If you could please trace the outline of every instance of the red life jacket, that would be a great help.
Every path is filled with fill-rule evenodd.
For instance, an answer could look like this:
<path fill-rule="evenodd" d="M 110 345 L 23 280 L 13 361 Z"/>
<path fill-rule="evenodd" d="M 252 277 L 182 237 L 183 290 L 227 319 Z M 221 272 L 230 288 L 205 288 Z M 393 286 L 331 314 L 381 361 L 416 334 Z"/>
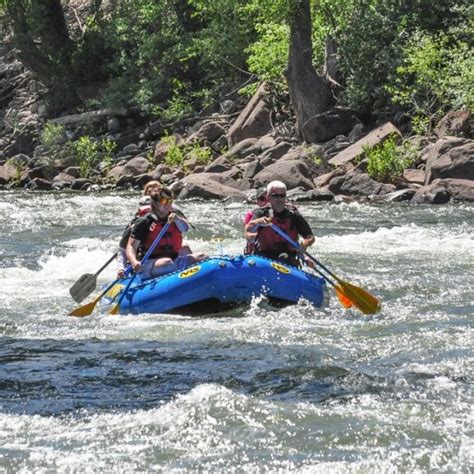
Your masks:
<path fill-rule="evenodd" d="M 165 257 L 176 258 L 180 249 L 182 248 L 182 243 L 183 241 L 182 234 L 177 227 L 175 223 L 172 223 L 169 227 L 154 250 L 150 258 L 158 258 Z M 143 253 L 145 253 L 147 249 L 151 247 L 155 239 L 161 231 L 166 223 L 166 221 L 160 221 L 154 219 L 150 226 L 148 235 L 144 245 L 144 249 Z"/>
<path fill-rule="evenodd" d="M 256 247 L 259 251 L 268 252 L 274 251 L 289 252 L 296 252 L 296 250 L 289 242 L 274 231 L 271 227 L 262 226 L 258 228 Z M 285 232 L 289 237 L 295 241 L 298 241 L 298 234 L 292 218 L 292 210 L 287 208 L 288 211 L 285 217 L 280 218 L 274 215 L 271 222 Z"/>

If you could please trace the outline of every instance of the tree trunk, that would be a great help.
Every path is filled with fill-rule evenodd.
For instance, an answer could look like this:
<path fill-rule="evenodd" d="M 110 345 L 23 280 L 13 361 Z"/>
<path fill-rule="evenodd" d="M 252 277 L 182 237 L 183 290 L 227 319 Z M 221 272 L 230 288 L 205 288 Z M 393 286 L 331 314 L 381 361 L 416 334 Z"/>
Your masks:
<path fill-rule="evenodd" d="M 328 110 L 333 105 L 334 101 L 329 85 L 314 69 L 312 63 L 311 14 L 309 0 L 291 0 L 290 15 L 289 19 L 290 25 L 290 40 L 288 66 L 285 74 L 288 84 L 291 101 L 296 116 L 297 130 L 301 139 L 308 142 L 314 142 L 311 120 L 317 115 Z"/>
<path fill-rule="evenodd" d="M 12 25 L 14 36 L 14 41 L 19 50 L 19 56 L 24 65 L 38 76 L 49 90 L 49 103 L 50 109 L 53 113 L 72 108 L 82 103 L 76 90 L 76 80 L 71 63 L 71 57 L 73 46 L 67 28 L 60 0 L 38 0 L 29 4 L 21 0 L 7 0 L 6 4 Z"/>

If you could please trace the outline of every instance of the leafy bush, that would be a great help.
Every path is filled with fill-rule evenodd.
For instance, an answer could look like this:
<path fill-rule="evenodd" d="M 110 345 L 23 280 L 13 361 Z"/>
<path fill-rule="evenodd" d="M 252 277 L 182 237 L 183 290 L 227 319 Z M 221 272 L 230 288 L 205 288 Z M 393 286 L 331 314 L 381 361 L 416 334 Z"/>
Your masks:
<path fill-rule="evenodd" d="M 189 154 L 196 158 L 197 162 L 201 164 L 207 164 L 211 162 L 213 158 L 212 150 L 208 147 L 203 147 L 196 143 L 195 144 L 188 146 L 186 154 Z"/>
<path fill-rule="evenodd" d="M 261 24 L 256 26 L 257 33 L 259 34 L 259 39 L 248 47 L 245 51 L 249 54 L 248 61 L 249 70 L 257 75 L 260 80 L 281 81 L 283 77 L 283 73 L 287 65 L 288 55 L 289 29 L 287 25 L 281 24 L 272 23 L 268 24 Z M 246 92 L 254 92 L 258 84 L 252 84 L 254 86 L 243 90 Z"/>
<path fill-rule="evenodd" d="M 116 148 L 116 144 L 106 139 L 97 142 L 92 139 L 88 135 L 84 135 L 74 142 L 68 142 L 68 148 L 77 162 L 80 169 L 80 177 L 88 177 L 93 167 L 98 164 L 101 159 L 105 162 L 106 168 L 111 166 L 113 154 Z"/>
<path fill-rule="evenodd" d="M 177 143 L 175 136 L 169 135 L 171 136 L 166 136 L 161 138 L 161 142 L 168 146 L 168 148 L 165 159 L 165 163 L 171 166 L 178 166 L 183 162 L 185 157 L 185 153 L 183 149 Z"/>
<path fill-rule="evenodd" d="M 196 143 L 188 145 L 179 146 L 176 141 L 176 137 L 172 136 L 165 136 L 160 141 L 168 146 L 168 150 L 165 159 L 165 163 L 171 166 L 180 166 L 187 157 L 191 154 L 200 164 L 207 164 L 212 160 L 213 156 L 211 149 L 207 147 L 203 147 Z"/>
<path fill-rule="evenodd" d="M 93 141 L 88 135 L 83 136 L 76 141 L 71 143 L 72 151 L 79 166 L 80 170 L 80 176 L 84 178 L 88 176 L 92 168 L 99 160 L 99 154 L 98 150 L 97 143 Z"/>
<path fill-rule="evenodd" d="M 474 54 L 466 42 L 456 42 L 447 35 L 440 35 L 434 36 L 417 31 L 409 40 L 405 49 L 403 62 L 396 68 L 396 77 L 392 85 L 385 87 L 390 93 L 394 102 L 409 107 L 414 114 L 423 113 L 428 116 L 450 108 L 457 109 L 461 108 L 474 109 L 474 94 L 472 84 L 474 84 Z"/>
<path fill-rule="evenodd" d="M 47 122 L 41 134 L 41 144 L 46 147 L 48 151 L 57 152 L 66 141 L 65 134 L 65 130 L 63 126 L 59 125 L 49 122 Z"/>
<path fill-rule="evenodd" d="M 415 159 L 415 151 L 408 142 L 403 142 L 401 147 L 397 146 L 397 135 L 392 135 L 382 143 L 374 147 L 364 146 L 363 149 L 368 159 L 367 172 L 370 177 L 380 182 L 392 182 L 395 178 L 400 176 L 403 172 Z"/>

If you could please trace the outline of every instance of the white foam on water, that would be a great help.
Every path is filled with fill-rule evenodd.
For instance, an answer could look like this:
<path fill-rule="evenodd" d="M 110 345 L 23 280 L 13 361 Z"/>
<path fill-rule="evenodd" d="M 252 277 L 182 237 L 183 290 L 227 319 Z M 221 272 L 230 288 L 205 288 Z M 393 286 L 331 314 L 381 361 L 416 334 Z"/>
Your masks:
<path fill-rule="evenodd" d="M 457 470 L 472 463 L 472 443 L 469 439 L 468 424 L 452 423 L 452 411 L 438 403 L 421 406 L 418 399 L 384 401 L 373 395 L 363 395 L 345 404 L 336 402 L 319 406 L 303 403 L 296 405 L 272 402 L 239 394 L 215 384 L 203 384 L 157 408 L 123 413 L 95 414 L 82 413 L 74 416 L 48 417 L 0 414 L 0 436 L 1 450 L 8 467 L 24 473 L 34 467 L 35 472 L 52 469 L 62 472 L 86 470 L 92 466 L 100 471 L 119 465 L 122 472 L 153 470 L 171 472 L 195 470 L 214 471 L 232 471 L 237 465 L 243 472 L 262 469 L 307 472 L 331 470 L 335 472 L 377 472 L 382 465 L 390 472 L 401 469 L 413 472 L 440 469 Z M 439 415 L 450 421 L 441 426 L 437 421 Z M 16 434 L 13 440 L 9 434 L 13 428 Z"/>
<path fill-rule="evenodd" d="M 408 224 L 389 228 L 383 227 L 373 231 L 368 231 L 352 234 L 326 236 L 318 238 L 315 247 L 324 252 L 330 252 L 349 253 L 357 255 L 375 256 L 381 258 L 400 255 L 410 258 L 417 259 L 428 256 L 452 256 L 460 258 L 474 259 L 474 235 L 472 231 L 472 226 L 467 225 L 454 229 L 422 227 L 416 224 Z M 462 256 L 460 250 L 462 248 Z"/>

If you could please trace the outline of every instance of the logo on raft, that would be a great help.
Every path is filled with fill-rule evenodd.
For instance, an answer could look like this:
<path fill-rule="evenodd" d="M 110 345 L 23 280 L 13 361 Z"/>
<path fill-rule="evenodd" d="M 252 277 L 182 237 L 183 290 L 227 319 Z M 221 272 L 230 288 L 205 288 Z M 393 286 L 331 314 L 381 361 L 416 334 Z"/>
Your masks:
<path fill-rule="evenodd" d="M 197 266 L 194 266 L 183 271 L 179 274 L 179 278 L 187 278 L 192 276 L 199 272 L 201 268 L 198 264 Z"/>
<path fill-rule="evenodd" d="M 288 268 L 278 263 L 272 262 L 271 265 L 273 268 L 282 273 L 287 274 L 291 273 L 291 270 Z"/>

